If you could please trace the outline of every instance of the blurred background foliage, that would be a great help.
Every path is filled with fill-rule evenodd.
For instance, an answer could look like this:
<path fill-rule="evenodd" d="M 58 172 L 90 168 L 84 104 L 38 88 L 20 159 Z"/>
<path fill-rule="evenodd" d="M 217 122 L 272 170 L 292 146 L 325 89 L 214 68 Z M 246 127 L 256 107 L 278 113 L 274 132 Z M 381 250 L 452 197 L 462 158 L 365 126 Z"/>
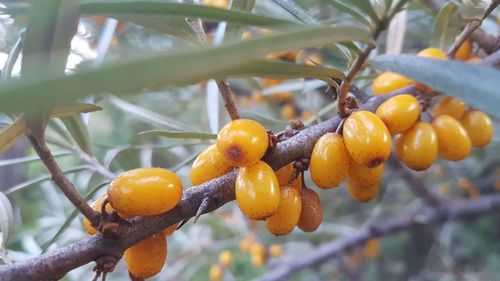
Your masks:
<path fill-rule="evenodd" d="M 86 151 L 115 173 L 139 167 L 159 166 L 175 170 L 182 179 L 185 188 L 189 187 L 189 167 L 195 156 L 210 144 L 210 139 L 176 139 L 141 133 L 150 130 L 166 130 L 213 133 L 229 120 L 212 80 L 192 85 L 173 87 L 154 87 L 132 92 L 124 96 L 105 95 L 85 98 L 84 102 L 98 104 L 103 111 L 78 115 L 72 119 L 50 119 L 47 139 L 59 163 L 82 194 L 94 199 L 105 192 L 106 180 L 78 156 Z M 411 193 L 396 171 L 386 169 L 381 196 L 370 203 L 361 204 L 352 200 L 344 187 L 328 192 L 319 190 L 325 215 L 324 222 L 316 232 L 307 235 L 298 230 L 285 237 L 274 237 L 265 230 L 264 224 L 250 221 L 243 216 L 233 201 L 211 214 L 203 216 L 196 224 L 188 223 L 168 239 L 168 261 L 162 273 L 152 280 L 207 280 L 211 265 L 218 263 L 218 254 L 225 249 L 231 251 L 235 261 L 224 270 L 224 280 L 251 280 L 271 268 L 289 260 L 305 257 L 323 242 L 350 235 L 367 222 L 409 214 L 423 207 L 422 202 Z M 312 268 L 297 275 L 293 280 L 498 280 L 500 264 L 500 247 L 497 242 L 500 232 L 497 215 L 466 223 L 452 222 L 433 229 L 427 228 L 375 240 L 317 268 Z M 14 261 L 22 260 L 87 237 L 81 225 L 81 216 L 74 217 L 74 208 L 49 180 L 47 172 L 25 140 L 21 139 L 16 145 L 0 155 L 0 190 L 7 194 L 14 206 L 15 225 L 7 244 L 8 254 L 3 258 Z M 265 79 L 252 77 L 230 79 L 239 110 L 243 116 L 258 120 L 275 132 L 285 129 L 289 119 L 298 118 L 311 125 L 334 115 L 335 101 L 331 96 L 331 91 L 323 81 L 312 79 Z M 115 21 L 101 16 L 85 16 L 80 18 L 77 33 L 72 42 L 66 73 L 76 73 L 126 59 L 143 57 L 154 52 L 184 49 L 193 44 L 184 38 L 170 34 L 126 20 Z M 432 190 L 454 202 L 500 191 L 500 149 L 498 120 L 494 120 L 496 131 L 493 143 L 484 149 L 476 150 L 464 161 L 453 163 L 440 160 L 428 171 L 415 174 Z M 419 1 L 409 1 L 402 53 L 414 53 L 432 44 L 435 17 L 428 8 Z M 334 67 L 345 71 L 349 58 L 330 48 L 309 48 L 272 55 L 273 59 Z M 322 24 L 363 25 L 355 18 L 327 0 L 299 0 L 294 1 Z M 27 15 L 0 15 L 0 65 L 4 64 L 20 33 L 28 24 Z M 295 17 L 271 0 L 256 0 L 252 14 L 295 21 Z M 205 21 L 211 44 L 221 44 L 226 24 L 215 21 Z M 369 93 L 372 81 L 378 71 L 370 66 L 356 78 L 355 85 Z M 91 264 L 71 271 L 63 280 L 92 280 Z M 250 26 L 242 26 L 242 36 L 249 39 L 265 36 L 269 30 Z M 484 22 L 482 29 L 489 34 L 498 35 L 499 27 L 495 13 Z M 262 261 L 252 261 L 249 244 L 263 246 L 266 258 Z M 121 262 L 107 280 L 123 280 L 128 277 L 125 267 Z M 390 49 L 392 40 L 384 33 L 375 52 L 381 55 Z M 271 245 L 282 245 L 284 254 L 272 257 L 268 251 Z M 201 1 L 205 4 L 227 9 L 227 1 Z M 0 129 L 9 125 L 12 121 L 5 115 L 0 117 Z M 13 69 L 13 80 L 20 76 L 20 59 Z"/>

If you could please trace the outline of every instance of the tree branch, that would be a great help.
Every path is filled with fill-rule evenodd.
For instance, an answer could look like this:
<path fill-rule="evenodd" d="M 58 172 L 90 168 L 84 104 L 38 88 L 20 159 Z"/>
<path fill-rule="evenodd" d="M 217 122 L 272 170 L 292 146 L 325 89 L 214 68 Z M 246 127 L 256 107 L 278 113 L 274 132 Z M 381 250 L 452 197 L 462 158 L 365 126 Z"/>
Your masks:
<path fill-rule="evenodd" d="M 494 67 L 500 67 L 500 49 L 497 50 L 497 51 L 486 57 L 482 59 L 479 63 L 480 64 L 485 66 Z"/>
<path fill-rule="evenodd" d="M 311 255 L 283 264 L 268 272 L 253 281 L 272 281 L 285 280 L 302 270 L 319 265 L 337 256 L 342 253 L 364 244 L 371 239 L 379 237 L 386 236 L 405 231 L 411 231 L 419 226 L 428 225 L 435 225 L 444 223 L 450 220 L 467 219 L 486 214 L 498 212 L 500 209 L 500 194 L 490 196 L 468 201 L 453 204 L 448 207 L 437 208 L 431 209 L 424 213 L 403 217 L 382 222 L 375 222 L 365 227 L 355 234 L 345 238 L 326 243 L 313 250 Z"/>

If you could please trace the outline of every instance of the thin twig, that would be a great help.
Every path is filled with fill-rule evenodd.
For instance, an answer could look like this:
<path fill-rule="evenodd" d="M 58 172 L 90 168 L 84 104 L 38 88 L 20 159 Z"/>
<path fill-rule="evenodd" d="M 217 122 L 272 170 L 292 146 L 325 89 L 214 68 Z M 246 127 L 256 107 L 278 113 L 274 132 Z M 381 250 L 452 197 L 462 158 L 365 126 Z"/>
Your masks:
<path fill-rule="evenodd" d="M 458 37 L 454 42 L 450 48 L 447 53 L 448 58 L 454 58 L 455 55 L 458 50 L 461 46 L 474 32 L 474 31 L 482 25 L 482 21 L 500 4 L 500 0 L 497 0 L 492 2 L 486 10 L 482 18 L 483 19 L 477 19 L 472 21 L 468 23 L 464 29 Z"/>
<path fill-rule="evenodd" d="M 232 121 L 241 118 L 238 111 L 234 99 L 234 95 L 230 87 L 228 82 L 225 80 L 217 80 L 216 83 L 220 93 L 223 100 L 224 105 Z M 208 39 L 206 34 L 203 28 L 201 20 L 196 18 L 187 18 L 186 20 L 196 35 L 201 44 L 205 46 L 208 45 Z"/>

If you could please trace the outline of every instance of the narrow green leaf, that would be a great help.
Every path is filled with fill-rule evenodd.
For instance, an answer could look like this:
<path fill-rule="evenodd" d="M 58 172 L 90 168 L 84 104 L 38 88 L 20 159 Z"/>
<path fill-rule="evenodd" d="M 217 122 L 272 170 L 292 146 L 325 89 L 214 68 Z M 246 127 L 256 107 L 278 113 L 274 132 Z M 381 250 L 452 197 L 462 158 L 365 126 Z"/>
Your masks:
<path fill-rule="evenodd" d="M 338 0 L 321 0 L 324 2 L 330 4 L 336 8 L 340 11 L 348 14 L 362 23 L 366 24 L 367 25 L 371 27 L 372 23 L 369 17 L 358 10 L 354 8 L 349 5 L 342 2 Z"/>
<path fill-rule="evenodd" d="M 223 42 L 225 43 L 232 42 L 240 40 L 243 33 L 242 26 L 243 25 L 231 22 L 228 22 L 226 28 Z M 230 9 L 233 10 L 242 11 L 250 13 L 253 8 L 255 4 L 255 0 L 233 0 Z"/>
<path fill-rule="evenodd" d="M 85 152 L 90 155 L 92 154 L 92 150 L 91 146 L 90 139 L 87 127 L 84 123 L 80 115 L 76 115 L 74 116 L 62 117 L 61 120 L 64 124 L 73 139 L 81 149 Z"/>
<path fill-rule="evenodd" d="M 33 162 L 37 162 L 41 159 L 37 156 L 25 156 L 27 157 L 22 157 L 10 159 L 0 160 L 0 167 L 9 166 L 9 165 L 26 164 Z M 71 155 L 73 154 L 69 151 L 60 151 L 52 153 L 54 158 L 55 158 L 63 156 Z"/>
<path fill-rule="evenodd" d="M 13 227 L 14 221 L 13 207 L 9 200 L 4 193 L 0 192 L 0 222 L 1 240 L 0 249 L 4 249 Z"/>
<path fill-rule="evenodd" d="M 97 105 L 85 103 L 70 103 L 72 104 L 63 105 L 55 107 L 51 112 L 51 117 L 66 117 L 74 115 L 78 113 L 86 113 L 98 111 L 102 110 L 102 107 L 101 107 Z"/>
<path fill-rule="evenodd" d="M 309 24 L 319 24 L 317 20 L 312 17 L 308 12 L 304 10 L 292 0 L 273 0 L 273 3 L 274 2 L 284 9 L 296 18 L 304 23 Z"/>
<path fill-rule="evenodd" d="M 409 77 L 427 85 L 443 93 L 460 98 L 472 106 L 499 118 L 500 118 L 500 113 L 497 108 L 500 103 L 500 93 L 498 90 L 498 81 L 500 81 L 500 71 L 492 68 L 456 61 L 448 61 L 417 57 L 413 55 L 383 55 L 372 59 L 371 64 L 381 69 L 396 72 Z"/>
<path fill-rule="evenodd" d="M 335 42 L 358 41 L 373 43 L 369 31 L 358 27 L 348 26 L 337 26 L 329 27 L 319 26 L 296 28 L 290 31 L 252 40 L 206 49 L 196 49 L 174 53 L 170 52 L 150 55 L 145 58 L 125 60 L 96 69 L 85 70 L 68 76 L 58 76 L 51 78 L 42 78 L 36 81 L 15 81 L 7 84 L 0 91 L 0 111 L 5 112 L 22 111 L 29 112 L 51 104 L 52 101 L 69 102 L 88 95 L 106 92 L 123 94 L 158 83 L 165 85 L 175 85 L 193 83 L 202 80 L 212 78 L 214 73 L 219 74 L 223 71 L 230 72 L 263 57 L 269 53 L 323 45 Z"/>
<path fill-rule="evenodd" d="M 20 117 L 17 119 L 11 124 L 0 132 L 0 153 L 5 151 L 7 150 L 14 145 L 21 136 L 23 136 L 26 130 L 26 123 L 24 117 Z"/>
<path fill-rule="evenodd" d="M 431 45 L 440 49 L 445 50 L 452 44 L 456 37 L 460 32 L 460 27 L 451 25 L 452 19 L 458 10 L 458 6 L 452 3 L 446 3 L 441 9 L 435 19 L 433 32 L 432 37 Z"/>
<path fill-rule="evenodd" d="M 362 11 L 371 17 L 372 19 L 377 21 L 378 19 L 378 17 L 372 5 L 370 0 L 349 0 L 348 3 L 349 3 L 356 6 Z"/>
<path fill-rule="evenodd" d="M 150 130 L 148 131 L 144 131 L 137 134 L 140 135 L 151 135 L 165 137 L 175 139 L 198 139 L 205 140 L 216 139 L 217 135 L 216 134 L 197 132 L 172 131 L 162 130 Z"/>

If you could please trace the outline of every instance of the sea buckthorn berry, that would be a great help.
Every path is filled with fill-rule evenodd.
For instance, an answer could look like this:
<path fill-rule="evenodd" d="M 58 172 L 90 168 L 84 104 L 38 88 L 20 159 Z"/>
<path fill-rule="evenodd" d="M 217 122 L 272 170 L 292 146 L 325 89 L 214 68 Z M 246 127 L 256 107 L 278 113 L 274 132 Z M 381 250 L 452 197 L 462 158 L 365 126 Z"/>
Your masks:
<path fill-rule="evenodd" d="M 379 239 L 375 238 L 368 240 L 366 244 L 365 243 L 364 252 L 365 256 L 369 258 L 374 259 L 378 257 L 379 249 Z"/>
<path fill-rule="evenodd" d="M 301 199 L 302 203 L 301 212 L 298 224 L 298 226 L 302 231 L 307 232 L 312 232 L 316 230 L 320 225 L 323 219 L 323 211 L 319 195 L 313 190 L 306 187 L 303 187 L 301 191 Z"/>
<path fill-rule="evenodd" d="M 82 221 L 82 224 L 85 230 L 91 235 L 93 235 L 99 233 L 99 231 L 92 226 L 89 220 L 85 217 L 84 217 Z M 103 202 L 107 197 L 106 195 L 102 195 L 95 201 L 90 205 L 95 211 L 101 212 Z M 109 213 L 113 212 L 114 210 L 109 203 L 106 206 L 106 211 Z"/>
<path fill-rule="evenodd" d="M 359 202 L 367 202 L 378 196 L 380 188 L 380 184 L 376 184 L 369 186 L 364 186 L 352 181 L 352 180 L 348 179 L 348 189 L 352 198 Z"/>
<path fill-rule="evenodd" d="M 236 166 L 245 166 L 255 163 L 263 157 L 268 147 L 268 135 L 266 129 L 259 123 L 253 120 L 245 119 L 238 119 L 229 123 L 222 128 L 218 135 L 217 142 L 217 148 L 224 159 L 230 164 Z"/>
<path fill-rule="evenodd" d="M 290 104 L 286 104 L 282 107 L 281 114 L 282 118 L 288 120 L 292 119 L 297 117 L 297 112 L 294 106 Z"/>
<path fill-rule="evenodd" d="M 277 236 L 285 235 L 291 232 L 297 225 L 300 217 L 301 211 L 301 200 L 299 191 L 298 191 L 290 186 L 284 186 L 281 190 L 281 197 L 278 209 L 271 217 L 267 218 L 266 222 L 266 226 L 269 232 Z"/>
<path fill-rule="evenodd" d="M 378 166 L 373 168 L 369 168 L 363 165 L 360 165 L 355 163 L 351 163 L 349 167 L 348 174 L 348 182 L 355 183 L 359 186 L 363 186 L 365 187 L 377 185 L 379 184 L 382 178 L 384 170 L 384 165 L 382 164 Z"/>
<path fill-rule="evenodd" d="M 225 250 L 220 253 L 218 258 L 219 262 L 219 264 L 225 267 L 226 267 L 230 266 L 233 262 L 233 256 L 230 250 Z"/>
<path fill-rule="evenodd" d="M 167 241 L 163 233 L 158 233 L 140 242 L 126 250 L 124 254 L 125 262 L 130 273 L 137 278 L 148 278 L 155 275 L 161 271 L 165 263 L 167 256 Z"/>
<path fill-rule="evenodd" d="M 275 213 L 278 208 L 281 196 L 278 181 L 271 167 L 262 161 L 260 161 L 252 165 L 240 168 L 236 179 L 235 188 L 236 200 L 240 209 L 244 215 L 250 218 L 250 219 L 259 220 L 265 219 Z"/>
<path fill-rule="evenodd" d="M 113 180 L 108 189 L 108 197 L 111 205 L 118 213 L 127 217 L 134 216 L 148 216 L 155 215 L 166 212 L 174 208 L 179 202 L 183 194 L 182 184 L 178 176 L 169 170 L 160 168 L 138 168 L 121 174 Z"/>
<path fill-rule="evenodd" d="M 279 257 L 283 255 L 283 247 L 280 245 L 274 244 L 269 247 L 269 254 L 270 256 L 275 258 Z"/>
<path fill-rule="evenodd" d="M 193 163 L 190 173 L 190 177 L 192 185 L 195 186 L 201 184 L 210 180 L 221 176 L 227 173 L 233 169 L 233 166 L 226 162 L 219 152 L 216 145 L 211 145 L 197 156 Z"/>
<path fill-rule="evenodd" d="M 446 53 L 441 50 L 442 49 L 434 48 L 427 48 L 425 49 L 424 49 L 417 54 L 417 56 L 421 57 L 425 57 L 429 58 L 446 60 L 448 59 Z"/>
<path fill-rule="evenodd" d="M 473 147 L 483 147 L 490 143 L 493 136 L 493 125 L 491 120 L 487 114 L 483 112 L 477 110 L 473 110 L 465 113 L 462 117 L 460 121 L 462 125 L 467 132 Z"/>
<path fill-rule="evenodd" d="M 471 148 L 471 142 L 466 130 L 464 128 L 460 123 L 460 122 L 448 115 L 439 115 L 433 120 L 432 125 L 437 135 L 439 155 L 446 160 L 453 161 L 458 161 L 463 159 L 469 155 Z"/>
<path fill-rule="evenodd" d="M 414 83 L 414 81 L 402 75 L 392 72 L 383 72 L 374 79 L 372 87 L 372 90 L 375 95 L 383 95 L 404 87 Z"/>
<path fill-rule="evenodd" d="M 445 114 L 450 116 L 456 119 L 459 120 L 468 109 L 468 105 L 463 100 L 450 96 L 446 96 L 440 100 L 433 108 L 431 113 L 435 117 L 439 115 Z"/>
<path fill-rule="evenodd" d="M 166 228 L 165 228 L 163 232 L 165 236 L 169 236 L 173 234 L 176 231 L 179 224 L 174 224 L 170 226 Z"/>
<path fill-rule="evenodd" d="M 293 163 L 289 163 L 278 170 L 276 172 L 276 176 L 278 180 L 278 182 L 280 186 L 284 186 L 289 184 L 289 181 L 292 175 L 294 170 Z M 292 187 L 298 191 L 300 191 L 300 190 L 302 186 L 301 178 L 298 176 L 291 184 Z"/>
<path fill-rule="evenodd" d="M 420 105 L 418 101 L 414 96 L 406 94 L 402 94 L 391 98 L 384 102 L 377 108 L 376 113 L 385 124 L 390 133 L 393 135 L 405 132 L 407 130 L 416 122 L 420 115 L 421 109 Z"/>
<path fill-rule="evenodd" d="M 470 40 L 466 40 L 459 48 L 456 53 L 454 57 L 456 60 L 460 60 L 465 61 L 470 59 L 471 58 L 472 50 L 472 44 Z"/>
<path fill-rule="evenodd" d="M 312 180 L 317 186 L 324 189 L 328 189 L 336 187 L 346 178 L 350 160 L 350 156 L 343 139 L 338 133 L 326 133 L 325 135 L 321 136 L 314 146 L 310 159 L 310 171 Z"/>
<path fill-rule="evenodd" d="M 266 261 L 266 257 L 264 252 L 260 253 L 251 253 L 251 262 L 254 267 L 260 267 L 264 266 Z"/>
<path fill-rule="evenodd" d="M 387 128 L 380 118 L 372 112 L 366 111 L 357 111 L 350 115 L 345 122 L 343 129 L 343 135 L 345 144 L 348 151 L 354 162 L 371 167 L 375 167 L 381 164 L 389 158 L 391 149 L 391 141 L 390 134 Z"/>
<path fill-rule="evenodd" d="M 430 167 L 436 160 L 438 152 L 438 145 L 437 136 L 431 124 L 427 122 L 418 122 L 403 134 L 396 136 L 395 143 L 397 157 L 409 168 L 417 171 L 424 170 Z"/>
<path fill-rule="evenodd" d="M 211 266 L 209 272 L 209 280 L 212 281 L 218 281 L 222 280 L 223 274 L 223 270 L 221 266 L 217 264 L 215 264 Z"/>
<path fill-rule="evenodd" d="M 229 3 L 228 0 L 202 0 L 202 4 L 204 5 L 211 6 L 223 9 L 227 9 L 229 7 Z"/>
<path fill-rule="evenodd" d="M 253 243 L 250 248 L 250 252 L 252 255 L 256 254 L 260 254 L 265 255 L 265 250 L 263 246 L 259 243 Z"/>
<path fill-rule="evenodd" d="M 240 241 L 239 246 L 240 251 L 243 252 L 249 252 L 252 245 L 252 241 L 248 238 L 244 238 L 244 239 Z"/>

